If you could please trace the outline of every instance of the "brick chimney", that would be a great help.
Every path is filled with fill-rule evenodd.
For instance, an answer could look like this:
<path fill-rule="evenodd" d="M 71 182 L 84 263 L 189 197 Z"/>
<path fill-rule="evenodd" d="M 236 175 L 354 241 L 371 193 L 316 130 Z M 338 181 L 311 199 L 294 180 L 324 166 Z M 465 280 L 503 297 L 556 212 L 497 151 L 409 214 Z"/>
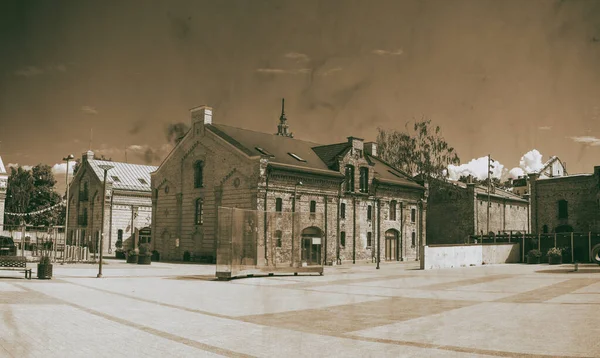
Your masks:
<path fill-rule="evenodd" d="M 213 110 L 211 106 L 203 105 L 190 109 L 192 125 L 193 130 L 196 135 L 204 135 L 204 125 L 212 125 L 212 118 Z"/>
<path fill-rule="evenodd" d="M 365 153 L 369 154 L 369 155 L 377 157 L 377 143 L 373 142 L 369 142 L 364 144 L 364 149 Z"/>
<path fill-rule="evenodd" d="M 352 147 L 352 152 L 353 154 L 358 153 L 360 154 L 360 157 L 362 157 L 362 153 L 364 149 L 364 140 L 360 138 L 352 137 L 348 137 L 348 142 Z"/>
<path fill-rule="evenodd" d="M 93 160 L 94 158 L 94 152 L 90 150 L 87 150 L 89 151 L 83 153 L 82 156 L 82 163 L 87 161 L 89 160 Z"/>

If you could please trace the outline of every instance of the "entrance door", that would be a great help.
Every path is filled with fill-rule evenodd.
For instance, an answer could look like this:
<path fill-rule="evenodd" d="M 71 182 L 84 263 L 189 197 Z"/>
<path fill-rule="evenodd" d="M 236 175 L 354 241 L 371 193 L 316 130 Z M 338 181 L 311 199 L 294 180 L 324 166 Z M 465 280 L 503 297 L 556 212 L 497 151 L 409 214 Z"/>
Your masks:
<path fill-rule="evenodd" d="M 304 262 L 308 265 L 320 265 L 321 263 L 322 237 L 322 233 L 320 229 L 315 227 L 311 227 L 303 230 L 301 236 L 301 262 L 305 263 Z"/>
<path fill-rule="evenodd" d="M 398 256 L 398 232 L 395 230 L 388 230 L 385 234 L 385 261 L 393 261 L 397 260 Z"/>

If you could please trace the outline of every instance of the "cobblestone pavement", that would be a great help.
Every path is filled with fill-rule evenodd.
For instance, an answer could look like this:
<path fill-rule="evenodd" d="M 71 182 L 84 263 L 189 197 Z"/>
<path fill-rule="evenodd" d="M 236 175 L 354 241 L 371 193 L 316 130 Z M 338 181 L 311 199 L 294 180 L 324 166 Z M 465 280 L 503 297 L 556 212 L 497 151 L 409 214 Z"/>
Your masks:
<path fill-rule="evenodd" d="M 89 265 L 54 265 L 54 277 L 50 281 L 21 279 L 22 274 L 0 271 L 0 357 L 188 357 L 192 356 L 263 357 L 600 357 L 600 331 L 594 318 L 600 307 L 600 266 L 580 265 L 578 273 L 569 265 L 501 265 L 426 271 L 419 270 L 416 262 L 382 264 L 379 271 L 371 264 L 346 265 L 325 268 L 325 276 L 283 276 L 244 278 L 225 282 L 214 280 L 214 266 L 155 262 L 150 266 L 127 265 L 121 261 L 108 260 L 101 279 L 96 278 L 97 267 Z"/>

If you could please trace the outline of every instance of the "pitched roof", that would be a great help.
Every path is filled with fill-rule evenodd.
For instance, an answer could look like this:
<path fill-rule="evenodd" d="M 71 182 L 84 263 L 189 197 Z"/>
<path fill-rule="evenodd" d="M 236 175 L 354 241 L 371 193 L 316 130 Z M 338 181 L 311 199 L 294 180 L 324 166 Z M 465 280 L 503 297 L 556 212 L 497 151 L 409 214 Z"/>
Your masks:
<path fill-rule="evenodd" d="M 528 201 L 522 197 L 518 195 L 503 189 L 498 188 L 494 188 L 490 193 L 491 197 L 501 198 L 519 201 L 526 202 Z M 487 187 L 482 185 L 475 185 L 475 191 L 477 195 L 487 195 Z M 467 184 L 462 182 L 456 181 L 449 181 L 447 182 L 455 186 L 465 189 L 467 188 Z"/>
<path fill-rule="evenodd" d="M 328 145 L 324 145 L 288 137 L 265 133 L 218 124 L 207 125 L 208 129 L 249 156 L 269 156 L 269 162 L 284 168 L 292 168 L 309 172 L 328 174 L 334 174 L 338 176 L 343 176 L 335 167 L 338 157 L 346 154 L 351 147 L 349 143 L 339 143 Z M 423 187 L 403 173 L 397 170 L 378 158 L 367 154 L 365 156 L 375 170 L 375 179 L 392 184 L 419 188 Z"/>
<path fill-rule="evenodd" d="M 0 174 L 7 174 L 6 170 L 1 157 L 0 158 Z"/>
<path fill-rule="evenodd" d="M 112 184 L 113 188 L 117 189 L 137 191 L 151 191 L 151 182 L 150 173 L 156 170 L 158 167 L 117 162 L 91 159 L 93 160 L 88 160 L 89 165 L 102 183 L 104 176 L 104 172 L 100 165 L 109 165 L 114 167 L 107 172 L 107 183 Z"/>

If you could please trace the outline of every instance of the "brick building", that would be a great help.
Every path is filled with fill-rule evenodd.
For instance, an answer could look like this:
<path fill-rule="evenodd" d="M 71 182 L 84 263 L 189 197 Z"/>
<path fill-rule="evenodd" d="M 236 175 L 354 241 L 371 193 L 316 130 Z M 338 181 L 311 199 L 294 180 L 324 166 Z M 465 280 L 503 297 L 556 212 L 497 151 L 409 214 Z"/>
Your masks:
<path fill-rule="evenodd" d="M 382 242 L 381 260 L 414 260 L 418 258 L 419 246 L 424 234 L 426 188 L 379 159 L 375 143 L 365 143 L 361 138 L 349 137 L 346 142 L 327 145 L 318 144 L 294 138 L 290 132 L 283 108 L 276 134 L 264 133 L 213 123 L 211 107 L 203 106 L 191 110 L 191 129 L 172 151 L 152 176 L 153 202 L 153 224 L 152 231 L 154 247 L 164 258 L 181 260 L 186 252 L 202 259 L 215 260 L 216 241 L 219 206 L 271 212 L 291 212 L 296 189 L 295 212 L 318 213 L 324 217 L 323 225 L 311 229 L 324 247 L 321 261 L 330 262 L 354 260 L 369 260 L 375 255 L 378 236 Z M 283 227 L 276 238 L 261 233 L 259 240 L 265 244 L 277 240 L 283 247 L 291 238 L 289 227 Z M 310 226 L 308 222 L 299 222 L 302 228 Z"/>
<path fill-rule="evenodd" d="M 0 231 L 2 231 L 4 223 L 5 203 L 8 185 L 8 175 L 6 169 L 4 165 L 1 156 L 0 158 Z"/>
<path fill-rule="evenodd" d="M 107 177 L 105 201 L 104 236 L 103 250 L 105 254 L 114 252 L 116 241 L 122 240 L 124 249 L 132 248 L 134 244 L 132 240 L 137 229 L 149 228 L 151 224 L 152 206 L 151 198 L 150 175 L 158 167 L 99 160 L 95 159 L 92 150 L 82 154 L 82 160 L 79 168 L 70 184 L 69 201 L 69 214 L 67 242 L 74 243 L 78 241 L 92 246 L 95 240 L 99 244 L 100 230 L 102 223 L 102 206 L 104 175 L 101 165 L 109 165 L 114 167 L 107 172 Z"/>
<path fill-rule="evenodd" d="M 538 175 L 538 178 L 552 178 L 566 176 L 568 175 L 566 168 L 566 163 L 562 162 L 557 156 L 553 156 L 543 165 L 541 169 L 533 173 Z M 527 174 L 518 178 L 512 180 L 513 193 L 522 196 L 529 195 L 529 180 Z"/>
<path fill-rule="evenodd" d="M 529 179 L 531 196 L 532 218 L 532 231 L 538 233 L 581 232 L 600 231 L 600 166 L 594 166 L 594 174 L 582 174 L 551 178 L 541 178 L 537 173 L 531 174 Z"/>
<path fill-rule="evenodd" d="M 427 243 L 432 244 L 444 244 L 465 243 L 469 235 L 479 235 L 487 233 L 487 210 L 488 198 L 487 187 L 471 183 L 435 181 L 431 183 L 429 190 L 427 225 Z M 490 220 L 489 231 L 497 234 L 510 231 L 524 233 L 529 232 L 529 207 L 528 200 L 507 191 L 496 188 L 490 192 Z"/>

